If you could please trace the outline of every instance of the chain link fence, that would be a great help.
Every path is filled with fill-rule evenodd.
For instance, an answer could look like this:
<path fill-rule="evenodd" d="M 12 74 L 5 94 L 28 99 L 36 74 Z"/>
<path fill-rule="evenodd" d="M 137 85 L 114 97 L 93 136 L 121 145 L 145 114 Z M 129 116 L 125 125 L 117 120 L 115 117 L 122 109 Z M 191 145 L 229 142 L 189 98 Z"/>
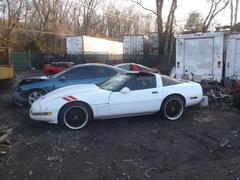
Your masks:
<path fill-rule="evenodd" d="M 121 63 L 131 63 L 129 62 L 141 64 L 150 67 L 155 67 L 159 68 L 162 73 L 168 73 L 174 65 L 175 63 L 175 56 L 172 56 L 170 59 L 168 55 L 128 55 L 96 54 L 74 55 L 47 54 L 41 53 L 21 53 L 16 52 L 12 53 L 12 59 L 13 65 L 15 70 L 18 71 L 28 70 L 32 68 L 38 69 L 42 69 L 45 64 L 53 62 L 73 62 L 74 64 L 93 63 L 102 63 L 111 65 L 115 65 Z"/>

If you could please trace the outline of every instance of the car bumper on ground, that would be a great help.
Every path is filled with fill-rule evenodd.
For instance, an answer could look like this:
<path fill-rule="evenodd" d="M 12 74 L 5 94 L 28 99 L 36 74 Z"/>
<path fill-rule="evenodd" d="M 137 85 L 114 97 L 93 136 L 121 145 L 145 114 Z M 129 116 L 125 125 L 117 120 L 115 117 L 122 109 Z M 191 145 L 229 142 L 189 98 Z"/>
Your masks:
<path fill-rule="evenodd" d="M 23 107 L 27 102 L 27 98 L 22 96 L 22 94 L 20 92 L 16 91 L 14 92 L 10 95 L 10 97 L 11 101 L 15 104 L 21 107 Z"/>

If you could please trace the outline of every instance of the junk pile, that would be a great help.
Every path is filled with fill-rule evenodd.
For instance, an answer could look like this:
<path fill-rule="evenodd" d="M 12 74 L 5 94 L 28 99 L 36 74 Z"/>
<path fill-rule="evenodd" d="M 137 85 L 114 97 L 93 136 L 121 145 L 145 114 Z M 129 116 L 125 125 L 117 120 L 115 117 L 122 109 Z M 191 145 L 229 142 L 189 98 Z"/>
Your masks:
<path fill-rule="evenodd" d="M 210 107 L 215 108 L 227 110 L 233 109 L 231 108 L 234 107 L 238 109 L 240 109 L 240 81 L 238 80 L 231 80 L 227 78 L 225 78 L 222 83 L 222 84 L 217 83 L 216 81 L 206 80 L 202 80 L 200 84 L 202 85 L 203 91 L 204 96 L 207 96 L 208 98 L 208 103 Z"/>
<path fill-rule="evenodd" d="M 12 134 L 12 129 L 0 129 L 0 155 L 7 154 L 9 152 L 12 147 L 10 144 L 9 136 Z"/>

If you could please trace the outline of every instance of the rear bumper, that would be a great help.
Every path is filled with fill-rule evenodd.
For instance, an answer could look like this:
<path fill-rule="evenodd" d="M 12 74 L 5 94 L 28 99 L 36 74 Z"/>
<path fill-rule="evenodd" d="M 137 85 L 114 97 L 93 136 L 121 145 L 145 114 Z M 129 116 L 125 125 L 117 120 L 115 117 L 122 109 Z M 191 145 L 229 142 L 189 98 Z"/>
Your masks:
<path fill-rule="evenodd" d="M 15 104 L 21 107 L 22 107 L 27 104 L 27 98 L 22 96 L 22 94 L 20 92 L 16 91 L 14 92 L 10 95 L 10 97 L 11 101 Z"/>

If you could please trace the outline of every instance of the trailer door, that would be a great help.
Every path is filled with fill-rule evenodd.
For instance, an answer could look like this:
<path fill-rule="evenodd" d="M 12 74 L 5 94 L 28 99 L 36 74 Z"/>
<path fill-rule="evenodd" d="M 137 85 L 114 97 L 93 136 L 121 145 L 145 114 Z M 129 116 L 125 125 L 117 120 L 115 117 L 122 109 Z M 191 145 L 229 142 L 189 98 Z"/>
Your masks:
<path fill-rule="evenodd" d="M 235 74 L 236 76 L 240 76 L 240 39 L 237 39 L 236 42 L 235 58 L 234 75 Z"/>
<path fill-rule="evenodd" d="M 193 77 L 202 79 L 206 79 L 213 78 L 213 70 L 214 50 L 214 45 L 213 38 L 199 38 L 197 39 L 186 39 L 185 41 L 185 45 L 184 52 L 185 50 L 184 57 L 184 65 L 185 65 L 184 69 L 184 73 L 186 74 L 193 75 Z"/>

